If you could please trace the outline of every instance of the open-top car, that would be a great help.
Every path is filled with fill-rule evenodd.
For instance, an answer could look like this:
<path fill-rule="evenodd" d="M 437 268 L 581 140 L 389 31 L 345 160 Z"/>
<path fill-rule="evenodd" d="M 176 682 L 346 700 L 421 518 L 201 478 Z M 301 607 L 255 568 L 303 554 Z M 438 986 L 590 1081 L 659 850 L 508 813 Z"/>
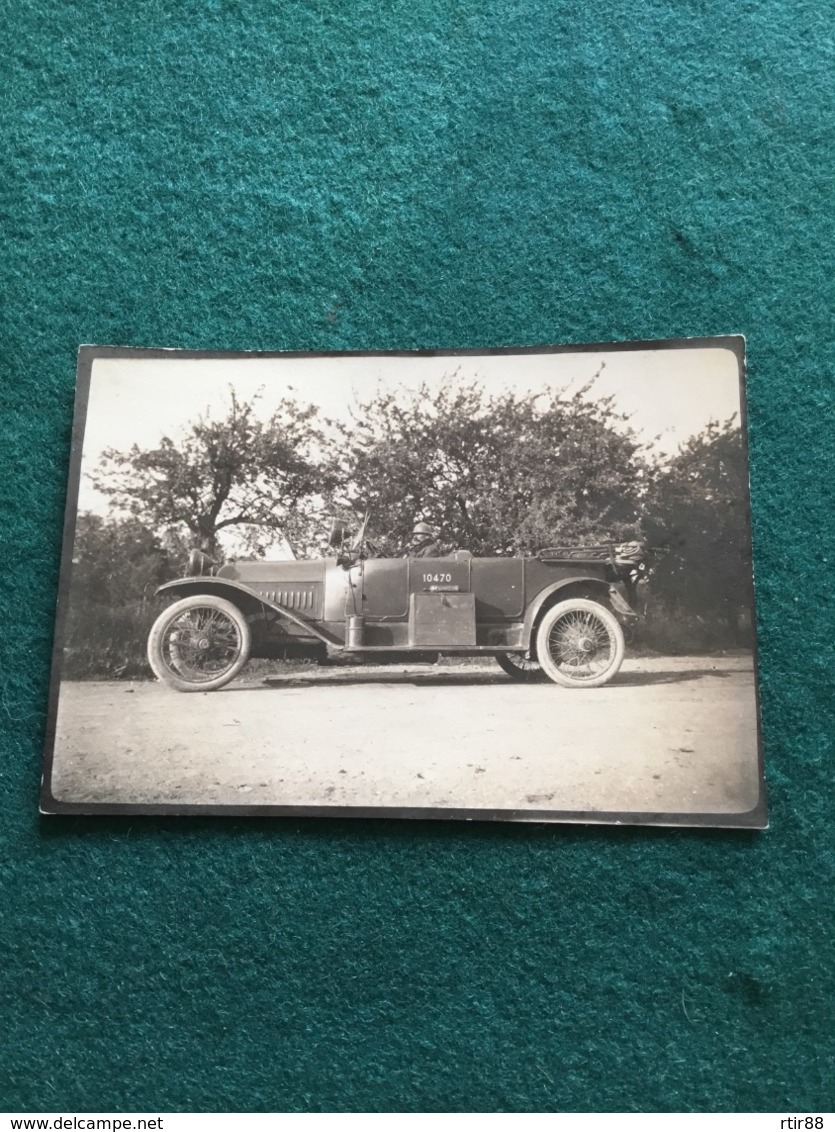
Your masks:
<path fill-rule="evenodd" d="M 187 576 L 164 585 L 156 592 L 178 598 L 155 622 L 148 640 L 148 659 L 156 676 L 181 692 L 220 689 L 241 672 L 250 657 L 331 659 L 337 657 L 362 663 L 433 662 L 440 656 L 493 656 L 506 673 L 519 680 L 547 678 L 567 688 L 595 688 L 611 680 L 622 664 L 625 646 L 620 619 L 634 618 L 636 585 L 647 569 L 643 544 L 548 547 L 528 557 L 477 557 L 461 549 L 440 557 L 376 557 L 366 535 L 367 521 L 353 537 L 346 523 L 332 524 L 328 555 L 318 560 L 237 560 L 218 567 L 197 550 L 190 556 Z"/>

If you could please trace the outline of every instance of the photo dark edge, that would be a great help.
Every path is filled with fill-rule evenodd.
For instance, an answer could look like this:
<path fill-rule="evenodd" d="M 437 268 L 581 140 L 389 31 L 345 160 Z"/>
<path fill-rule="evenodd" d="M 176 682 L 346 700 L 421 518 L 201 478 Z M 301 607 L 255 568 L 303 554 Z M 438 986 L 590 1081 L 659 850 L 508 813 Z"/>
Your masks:
<path fill-rule="evenodd" d="M 78 350 L 76 383 L 62 540 L 58 589 L 54 630 L 40 795 L 40 813 L 59 812 L 48 807 L 63 804 L 53 797 L 51 789 L 58 707 L 72 576 L 72 555 L 75 539 L 83 446 L 93 360 L 99 355 L 97 347 L 81 345 Z"/>

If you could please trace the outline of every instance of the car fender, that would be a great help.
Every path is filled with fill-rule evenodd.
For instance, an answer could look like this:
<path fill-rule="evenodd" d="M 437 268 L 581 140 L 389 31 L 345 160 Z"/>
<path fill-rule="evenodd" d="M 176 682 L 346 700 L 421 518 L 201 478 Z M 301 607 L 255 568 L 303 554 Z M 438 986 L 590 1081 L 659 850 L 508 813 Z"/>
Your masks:
<path fill-rule="evenodd" d="M 235 605 L 246 615 L 257 614 L 267 607 L 302 628 L 307 633 L 316 637 L 330 646 L 339 648 L 344 647 L 344 642 L 323 631 L 311 621 L 234 581 L 217 577 L 194 577 L 175 580 L 164 584 L 155 591 L 158 596 L 175 596 L 179 598 L 202 594 L 212 595 L 226 599 Z"/>
<path fill-rule="evenodd" d="M 539 591 L 527 607 L 525 613 L 522 638 L 525 649 L 531 648 L 532 634 L 540 613 L 554 595 L 567 588 L 579 585 L 593 587 L 604 598 L 610 597 L 610 584 L 599 577 L 589 576 L 572 576 L 554 583 Z"/>

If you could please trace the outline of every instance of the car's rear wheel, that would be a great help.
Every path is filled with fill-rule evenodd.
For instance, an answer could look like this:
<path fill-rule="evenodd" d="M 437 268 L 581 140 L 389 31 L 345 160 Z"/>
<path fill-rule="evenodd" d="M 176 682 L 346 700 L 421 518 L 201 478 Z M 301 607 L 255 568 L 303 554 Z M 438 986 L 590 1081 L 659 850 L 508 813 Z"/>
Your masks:
<path fill-rule="evenodd" d="M 601 686 L 613 678 L 622 664 L 625 648 L 624 636 L 620 625 L 610 610 L 596 601 L 577 598 L 558 603 L 544 614 L 537 633 L 537 657 L 546 675 L 557 684 L 573 688 L 592 688 Z"/>
<path fill-rule="evenodd" d="M 520 682 L 538 682 L 546 678 L 542 668 L 537 659 L 528 652 L 523 653 L 504 653 L 496 655 L 496 661 L 505 672 L 514 679 Z"/>
<path fill-rule="evenodd" d="M 246 618 L 230 601 L 211 595 L 196 595 L 177 602 L 162 613 L 153 626 L 149 635 L 147 652 L 150 666 L 158 678 L 179 691 L 189 692 L 217 690 L 227 684 L 242 670 L 249 658 L 251 647 L 251 633 Z"/>

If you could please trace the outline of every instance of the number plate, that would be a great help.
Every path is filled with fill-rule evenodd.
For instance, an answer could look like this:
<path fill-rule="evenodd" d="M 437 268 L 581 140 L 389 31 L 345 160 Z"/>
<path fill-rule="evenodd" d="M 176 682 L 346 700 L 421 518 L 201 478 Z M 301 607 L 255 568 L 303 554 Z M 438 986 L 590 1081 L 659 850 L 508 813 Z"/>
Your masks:
<path fill-rule="evenodd" d="M 430 560 L 410 559 L 409 564 L 409 590 L 413 593 L 419 592 L 452 593 L 469 591 L 469 576 L 470 566 L 469 562 L 458 562 L 452 559 L 440 559 Z"/>

